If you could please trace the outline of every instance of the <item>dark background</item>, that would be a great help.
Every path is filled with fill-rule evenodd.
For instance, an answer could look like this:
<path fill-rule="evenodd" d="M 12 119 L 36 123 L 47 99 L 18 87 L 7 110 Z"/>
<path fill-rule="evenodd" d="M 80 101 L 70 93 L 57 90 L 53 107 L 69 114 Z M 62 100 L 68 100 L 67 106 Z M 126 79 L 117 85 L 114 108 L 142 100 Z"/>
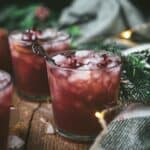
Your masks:
<path fill-rule="evenodd" d="M 9 5 L 12 4 L 16 4 L 20 6 L 24 6 L 28 5 L 32 3 L 40 3 L 44 4 L 49 7 L 57 11 L 59 11 L 63 8 L 69 5 L 72 1 L 73 0 L 0 0 L 0 5 L 1 3 L 0 7 L 3 7 L 5 5 L 6 7 L 9 3 Z M 149 11 L 150 5 L 150 0 L 131 0 L 132 3 L 139 9 L 143 12 L 143 14 L 147 16 L 148 18 L 150 15 L 150 9 Z M 87 0 L 87 2 L 88 4 L 88 0 Z"/>
<path fill-rule="evenodd" d="M 131 0 L 132 3 L 140 10 L 144 17 L 145 17 L 150 20 L 150 0 Z"/>
<path fill-rule="evenodd" d="M 20 6 L 23 7 L 24 7 L 31 4 L 36 4 L 36 3 L 40 4 L 44 4 L 45 6 L 49 7 L 54 10 L 57 11 L 63 10 L 61 9 L 69 5 L 72 1 L 73 0 L 0 0 L 0 7 L 7 6 L 12 5 L 10 4 L 15 4 Z"/>
<path fill-rule="evenodd" d="M 13 4 L 17 4 L 18 5 L 23 6 L 33 3 L 41 3 L 46 5 L 54 9 L 59 10 L 68 5 L 73 1 L 71 0 L 0 0 L 1 4 L 1 6 Z M 148 0 L 131 0 L 131 1 L 136 7 L 140 9 L 147 14 L 150 14 L 150 1 Z M 87 2 L 88 4 L 88 0 L 87 0 Z"/>
<path fill-rule="evenodd" d="M 72 3 L 73 0 L 0 0 L 0 26 L 9 30 L 21 29 L 25 29 L 30 28 L 34 26 L 42 28 L 43 27 L 56 27 L 56 29 L 59 24 L 58 23 L 58 19 L 60 16 L 62 9 L 68 6 Z M 150 20 L 150 9 L 149 11 L 150 5 L 150 0 L 130 0 L 136 8 L 138 8 L 142 15 L 144 16 L 145 22 L 149 22 Z M 44 6 L 48 7 L 49 11 L 49 16 L 44 21 L 39 20 L 36 14 L 36 8 L 40 6 Z M 39 14 L 44 14 L 40 12 Z M 88 0 L 87 1 L 87 6 L 88 4 Z"/>

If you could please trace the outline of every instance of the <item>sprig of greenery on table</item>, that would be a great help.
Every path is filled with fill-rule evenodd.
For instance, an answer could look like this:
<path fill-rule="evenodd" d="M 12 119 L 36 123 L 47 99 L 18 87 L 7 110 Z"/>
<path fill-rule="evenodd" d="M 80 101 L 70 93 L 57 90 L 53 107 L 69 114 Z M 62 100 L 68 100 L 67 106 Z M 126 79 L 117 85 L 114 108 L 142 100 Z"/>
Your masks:
<path fill-rule="evenodd" d="M 129 56 L 123 58 L 123 68 L 122 79 L 127 82 L 122 82 L 121 87 L 121 98 L 124 100 L 132 100 L 137 102 L 150 103 L 150 69 L 148 69 L 144 67 L 144 63 L 136 56 L 133 54 Z"/>
<path fill-rule="evenodd" d="M 35 13 L 36 9 L 40 6 L 44 6 L 41 4 L 32 4 L 24 7 L 20 7 L 14 4 L 0 9 L 0 23 L 1 27 L 3 27 L 10 30 L 22 29 L 23 30 L 29 28 L 33 28 L 31 27 L 36 26 L 40 28 L 51 27 L 57 26 L 58 14 L 55 12 L 50 12 L 50 14 L 47 18 L 46 20 L 42 21 L 36 18 Z"/>

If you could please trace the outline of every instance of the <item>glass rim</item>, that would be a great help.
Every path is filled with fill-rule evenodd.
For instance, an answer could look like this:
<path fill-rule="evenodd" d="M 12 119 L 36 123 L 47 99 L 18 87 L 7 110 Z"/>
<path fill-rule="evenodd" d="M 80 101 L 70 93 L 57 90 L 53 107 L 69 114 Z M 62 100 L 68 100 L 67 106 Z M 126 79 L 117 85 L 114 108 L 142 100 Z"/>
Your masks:
<path fill-rule="evenodd" d="M 61 33 L 66 37 L 63 39 L 58 39 L 60 40 L 52 39 L 42 39 L 44 40 L 38 39 L 38 40 L 41 44 L 45 44 L 48 43 L 52 44 L 66 41 L 70 39 L 71 41 L 71 35 L 67 33 L 62 31 L 57 31 L 56 29 L 56 33 Z M 8 38 L 14 41 L 19 42 L 17 43 L 24 45 L 22 44 L 31 45 L 33 41 L 24 41 L 21 39 L 16 39 L 14 38 L 15 34 L 23 33 L 23 31 L 21 30 L 15 30 L 10 33 Z M 48 28 L 46 29 L 50 29 L 52 28 Z"/>
<path fill-rule="evenodd" d="M 122 61 L 120 56 L 116 54 L 115 54 L 112 52 L 107 51 L 102 49 L 100 50 L 88 50 L 85 49 L 81 50 L 68 50 L 59 52 L 55 52 L 55 53 L 49 55 L 49 59 L 46 60 L 46 62 L 48 65 L 52 65 L 52 67 L 59 69 L 71 71 L 100 71 L 102 70 L 115 68 L 119 66 L 122 66 Z M 117 56 L 119 58 L 120 62 L 120 63 L 108 68 L 104 67 L 105 68 L 91 69 L 83 69 L 81 70 L 77 68 L 71 68 L 63 67 L 56 65 L 52 59 L 51 59 L 52 57 L 57 55 L 58 54 L 62 54 L 66 53 L 64 54 L 68 53 L 75 52 L 78 51 L 93 51 L 103 53 L 103 52 L 107 54 L 111 54 L 113 56 Z"/>
<path fill-rule="evenodd" d="M 0 92 L 8 87 L 12 84 L 12 79 L 11 75 L 7 72 L 3 70 L 0 69 L 0 74 L 1 72 L 7 74 L 5 75 L 9 76 L 9 80 L 6 85 L 4 85 L 1 89 L 0 87 Z"/>

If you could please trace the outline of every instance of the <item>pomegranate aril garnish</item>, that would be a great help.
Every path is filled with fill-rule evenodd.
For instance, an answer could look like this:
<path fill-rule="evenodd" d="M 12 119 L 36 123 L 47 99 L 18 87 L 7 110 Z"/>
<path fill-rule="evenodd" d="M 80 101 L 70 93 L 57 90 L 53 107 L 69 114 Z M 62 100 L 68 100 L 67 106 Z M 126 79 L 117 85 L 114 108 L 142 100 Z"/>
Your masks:
<path fill-rule="evenodd" d="M 103 68 L 107 68 L 107 66 L 112 67 L 116 65 L 117 64 L 116 61 L 118 60 L 119 63 L 119 58 L 117 57 L 111 56 L 102 52 L 89 51 L 85 50 L 87 51 L 82 51 L 71 53 L 71 52 L 68 54 L 63 53 L 60 55 L 62 55 L 61 57 L 65 56 L 65 59 L 61 60 L 61 64 L 59 64 L 59 66 L 66 67 L 66 68 L 79 69 L 84 70 L 82 69 L 89 70 L 87 69 L 93 70 Z M 58 64 L 56 61 L 55 64 Z"/>
<path fill-rule="evenodd" d="M 102 56 L 104 59 L 105 61 L 108 57 L 108 55 L 107 54 L 102 54 Z"/>

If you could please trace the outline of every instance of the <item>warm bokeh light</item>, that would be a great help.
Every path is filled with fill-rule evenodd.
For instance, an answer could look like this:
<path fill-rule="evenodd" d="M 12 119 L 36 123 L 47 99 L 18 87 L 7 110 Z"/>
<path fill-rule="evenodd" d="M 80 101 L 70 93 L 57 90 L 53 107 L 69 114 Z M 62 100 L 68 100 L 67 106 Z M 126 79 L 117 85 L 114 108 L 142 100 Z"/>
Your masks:
<path fill-rule="evenodd" d="M 105 110 L 101 112 L 95 112 L 96 119 L 97 117 L 98 119 L 98 120 L 101 126 L 104 131 L 107 131 L 107 123 L 104 117 L 105 117 L 105 113 L 106 111 Z"/>
<path fill-rule="evenodd" d="M 120 33 L 120 37 L 126 39 L 130 39 L 132 34 L 132 31 L 130 30 L 126 30 L 128 31 L 124 31 Z"/>
<path fill-rule="evenodd" d="M 104 118 L 104 112 L 95 112 L 95 115 L 98 119 L 103 118 Z"/>

